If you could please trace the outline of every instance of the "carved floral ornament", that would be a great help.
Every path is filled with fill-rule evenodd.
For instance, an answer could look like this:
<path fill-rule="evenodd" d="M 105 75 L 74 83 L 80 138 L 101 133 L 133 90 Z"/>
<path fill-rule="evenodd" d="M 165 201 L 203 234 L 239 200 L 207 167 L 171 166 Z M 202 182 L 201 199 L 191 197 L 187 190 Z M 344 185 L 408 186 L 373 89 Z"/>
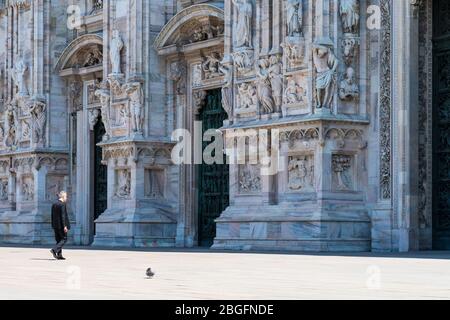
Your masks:
<path fill-rule="evenodd" d="M 170 144 L 166 145 L 148 146 L 122 145 L 121 144 L 117 145 L 112 145 L 103 147 L 103 162 L 105 163 L 110 160 L 114 160 L 117 164 L 120 159 L 124 163 L 130 160 L 137 162 L 141 160 L 145 159 L 152 164 L 156 163 L 158 159 L 165 159 L 165 165 L 171 161 L 171 151 L 174 145 Z"/>
<path fill-rule="evenodd" d="M 12 169 L 17 172 L 32 172 L 32 169 L 40 170 L 42 167 L 46 167 L 50 171 L 66 171 L 68 168 L 68 161 L 67 157 L 59 155 L 49 154 L 40 154 L 36 155 L 14 159 Z"/>

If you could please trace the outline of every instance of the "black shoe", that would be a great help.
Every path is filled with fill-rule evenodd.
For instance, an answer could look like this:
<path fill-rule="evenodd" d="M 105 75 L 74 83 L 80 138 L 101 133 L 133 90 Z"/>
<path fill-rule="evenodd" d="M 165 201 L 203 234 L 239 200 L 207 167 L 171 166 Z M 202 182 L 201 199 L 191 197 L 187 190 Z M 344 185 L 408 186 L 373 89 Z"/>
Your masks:
<path fill-rule="evenodd" d="M 58 259 L 58 257 L 55 251 L 53 250 L 55 249 L 51 249 L 50 251 L 52 254 L 54 258 L 54 259 Z"/>
<path fill-rule="evenodd" d="M 58 256 L 57 259 L 60 260 L 67 260 L 62 256 Z"/>

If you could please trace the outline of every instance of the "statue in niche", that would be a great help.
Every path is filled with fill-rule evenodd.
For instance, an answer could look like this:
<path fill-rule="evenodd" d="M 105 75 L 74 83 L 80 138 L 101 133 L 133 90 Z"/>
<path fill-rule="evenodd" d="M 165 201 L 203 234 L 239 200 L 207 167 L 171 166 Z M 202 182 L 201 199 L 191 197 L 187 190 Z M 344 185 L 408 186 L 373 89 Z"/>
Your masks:
<path fill-rule="evenodd" d="M 231 64 L 229 63 L 220 63 L 219 65 L 219 69 L 222 74 L 224 74 L 224 85 L 223 83 L 221 94 L 222 92 L 222 104 L 224 109 L 228 115 L 229 118 L 233 117 L 232 116 L 233 94 L 233 69 Z"/>
<path fill-rule="evenodd" d="M 175 62 L 173 62 L 170 66 L 170 79 L 176 83 L 176 93 L 180 95 L 185 93 L 186 86 L 185 79 L 186 71 L 186 67 L 184 63 L 179 61 Z"/>
<path fill-rule="evenodd" d="M 121 52 L 124 46 L 124 43 L 122 39 L 118 30 L 114 30 L 112 34 L 112 38 L 110 46 L 110 54 L 112 69 L 112 74 L 116 75 L 121 74 Z"/>
<path fill-rule="evenodd" d="M 359 97 L 359 89 L 357 84 L 355 80 L 355 72 L 353 68 L 349 67 L 346 71 L 344 78 L 341 82 L 339 88 L 339 96 L 341 100 L 357 100 Z"/>
<path fill-rule="evenodd" d="M 237 48 L 246 47 L 251 47 L 252 39 L 252 23 L 253 9 L 252 4 L 250 0 L 231 0 L 236 7 L 237 15 L 235 27 L 234 32 L 235 40 L 235 44 Z"/>
<path fill-rule="evenodd" d="M 17 145 L 18 143 L 18 136 L 16 131 L 18 127 L 18 123 L 17 106 L 15 101 L 12 102 L 7 104 L 7 109 L 6 109 L 4 114 L 5 120 L 6 133 L 4 136 L 4 142 L 5 146 L 9 147 L 13 147 Z"/>
<path fill-rule="evenodd" d="M 278 55 L 274 55 L 270 57 L 270 66 L 268 71 L 270 76 L 270 80 L 272 91 L 273 98 L 278 111 L 280 109 L 282 104 L 283 82 L 283 75 L 281 59 Z"/>
<path fill-rule="evenodd" d="M 203 74 L 204 72 L 204 77 L 205 79 L 209 79 L 223 75 L 219 67 L 220 63 L 220 62 L 222 58 L 218 52 L 212 52 L 210 56 L 203 57 L 202 68 Z"/>
<path fill-rule="evenodd" d="M 8 199 L 8 180 L 5 179 L 0 181 L 0 200 L 3 201 L 9 200 Z"/>
<path fill-rule="evenodd" d="M 336 80 L 336 73 L 338 65 L 338 61 L 331 49 L 332 44 L 331 41 L 318 41 L 313 48 L 313 59 L 315 68 L 317 73 L 315 82 L 316 88 L 317 109 L 326 108 L 331 108 Z"/>
<path fill-rule="evenodd" d="M 142 134 L 143 130 L 144 116 L 144 95 L 141 83 L 137 82 L 127 84 L 126 94 L 128 94 L 130 101 L 130 107 L 132 118 L 133 132 Z"/>
<path fill-rule="evenodd" d="M 129 198 L 129 197 L 131 193 L 131 175 L 129 171 L 127 170 L 119 170 L 118 173 L 117 187 L 116 196 L 119 198 L 124 199 Z"/>
<path fill-rule="evenodd" d="M 274 111 L 275 104 L 274 100 L 272 96 L 272 92 L 270 76 L 268 69 L 270 65 L 269 59 L 261 59 L 257 68 L 257 74 L 259 78 L 257 82 L 257 95 L 260 102 L 262 108 L 265 113 L 273 113 Z"/>
<path fill-rule="evenodd" d="M 106 83 L 102 83 L 101 89 L 95 91 L 95 95 L 100 99 L 101 107 L 101 111 L 102 121 L 104 125 L 106 133 L 103 138 L 103 141 L 107 141 L 110 137 L 110 101 L 111 95 L 110 97 L 110 92 L 106 87 Z"/>
<path fill-rule="evenodd" d="M 30 106 L 29 110 L 32 120 L 33 126 L 33 143 L 41 145 L 45 145 L 45 135 L 47 120 L 47 106 L 45 102 L 41 101 L 33 101 Z"/>
<path fill-rule="evenodd" d="M 302 36 L 303 22 L 303 7 L 302 0 L 286 0 L 287 23 L 288 36 L 291 37 L 298 36 Z"/>
<path fill-rule="evenodd" d="M 28 96 L 28 90 L 26 86 L 26 84 L 25 75 L 28 69 L 27 65 L 26 65 L 22 59 L 20 59 L 16 62 L 14 70 L 11 73 L 16 86 L 18 90 L 18 95 L 21 97 Z"/>
<path fill-rule="evenodd" d="M 342 22 L 343 31 L 346 33 L 357 34 L 359 29 L 360 11 L 359 0 L 340 0 L 339 10 Z"/>

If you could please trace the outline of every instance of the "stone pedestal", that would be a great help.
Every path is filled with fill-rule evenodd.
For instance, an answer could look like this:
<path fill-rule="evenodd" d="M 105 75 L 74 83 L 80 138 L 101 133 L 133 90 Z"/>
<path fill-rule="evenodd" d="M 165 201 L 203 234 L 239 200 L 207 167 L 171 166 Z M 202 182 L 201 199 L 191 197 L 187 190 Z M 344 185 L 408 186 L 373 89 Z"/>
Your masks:
<path fill-rule="evenodd" d="M 169 200 L 171 196 L 169 192 L 170 188 L 165 177 L 171 174 L 169 145 L 161 143 L 148 143 L 141 140 L 140 142 L 132 141 L 118 143 L 103 144 L 104 161 L 108 166 L 108 209 L 95 221 L 96 231 L 93 246 L 154 247 L 175 247 L 175 242 L 177 225 L 176 220 L 176 207 Z"/>

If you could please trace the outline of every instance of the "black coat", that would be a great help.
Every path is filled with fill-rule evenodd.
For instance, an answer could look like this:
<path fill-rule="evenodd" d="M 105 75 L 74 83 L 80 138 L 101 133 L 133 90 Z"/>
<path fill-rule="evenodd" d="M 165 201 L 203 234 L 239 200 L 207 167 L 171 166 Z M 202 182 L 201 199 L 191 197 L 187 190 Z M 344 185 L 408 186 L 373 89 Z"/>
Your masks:
<path fill-rule="evenodd" d="M 52 228 L 55 230 L 64 230 L 64 227 L 67 227 L 70 231 L 70 222 L 69 217 L 67 211 L 66 204 L 61 202 L 59 202 L 54 204 L 53 203 L 51 215 L 52 221 Z"/>

